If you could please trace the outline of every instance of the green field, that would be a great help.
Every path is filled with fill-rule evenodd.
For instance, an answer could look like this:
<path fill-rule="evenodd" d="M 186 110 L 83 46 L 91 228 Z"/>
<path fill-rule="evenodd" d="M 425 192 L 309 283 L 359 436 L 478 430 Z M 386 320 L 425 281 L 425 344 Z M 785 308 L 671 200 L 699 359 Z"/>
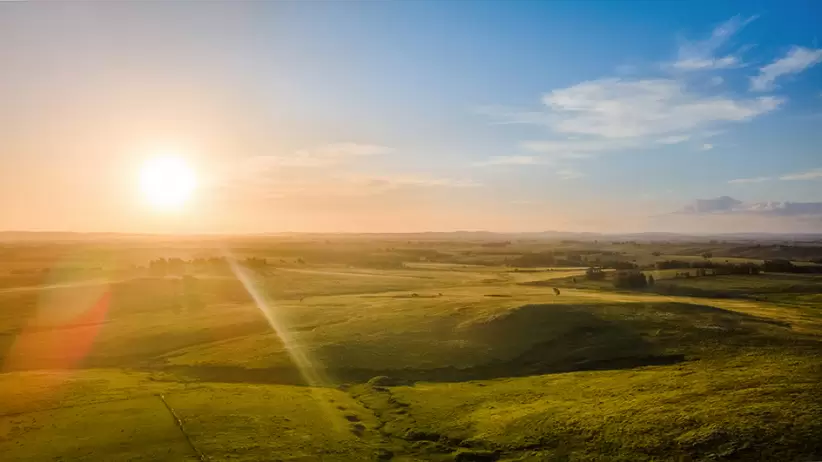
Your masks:
<path fill-rule="evenodd" d="M 606 283 L 587 283 L 584 268 L 505 265 L 524 254 L 564 245 L 525 243 L 502 249 L 476 242 L 336 241 L 269 238 L 230 244 L 237 265 L 216 269 L 190 264 L 180 273 L 154 274 L 147 264 L 157 257 L 192 259 L 222 255 L 211 242 L 9 245 L 2 251 L 14 261 L 0 277 L 0 450 L 3 460 L 126 460 L 449 461 L 761 460 L 808 461 L 822 458 L 822 275 L 788 274 L 666 278 L 644 291 L 616 291 Z M 247 256 L 267 259 L 256 268 L 243 262 Z M 680 259 L 684 244 L 662 253 Z"/>

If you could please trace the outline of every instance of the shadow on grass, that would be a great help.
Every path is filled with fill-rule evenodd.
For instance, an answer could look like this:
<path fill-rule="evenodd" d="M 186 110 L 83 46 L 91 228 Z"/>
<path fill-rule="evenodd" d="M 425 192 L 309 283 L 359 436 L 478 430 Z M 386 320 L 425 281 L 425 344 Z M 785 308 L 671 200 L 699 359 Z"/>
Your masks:
<path fill-rule="evenodd" d="M 708 306 L 683 303 L 623 303 L 612 305 L 526 305 L 452 328 L 440 341 L 461 340 L 469 342 L 481 351 L 487 350 L 485 363 L 469 367 L 448 366 L 428 368 L 415 368 L 386 364 L 385 368 L 356 367 L 364 353 L 378 349 L 413 333 L 387 334 L 369 345 L 346 344 L 344 349 L 337 344 L 327 346 L 335 355 L 324 355 L 322 345 L 318 350 L 324 373 L 339 383 L 362 383 L 375 376 L 388 376 L 404 384 L 417 381 L 454 382 L 591 370 L 611 370 L 674 364 L 685 361 L 687 354 L 704 345 L 734 347 L 780 346 L 793 347 L 808 342 L 789 330 L 784 323 Z M 204 381 L 270 383 L 297 385 L 306 384 L 296 367 L 248 369 L 230 366 L 172 366 L 166 371 Z M 449 352 L 443 349 L 442 355 L 447 356 Z M 517 351 L 511 345 L 522 346 Z"/>

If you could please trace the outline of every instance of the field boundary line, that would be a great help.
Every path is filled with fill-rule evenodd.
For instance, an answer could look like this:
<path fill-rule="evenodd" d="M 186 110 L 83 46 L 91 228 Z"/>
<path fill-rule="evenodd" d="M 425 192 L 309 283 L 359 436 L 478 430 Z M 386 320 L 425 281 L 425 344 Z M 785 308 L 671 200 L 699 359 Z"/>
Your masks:
<path fill-rule="evenodd" d="M 188 444 L 201 461 L 206 462 L 208 461 L 207 457 L 196 448 L 187 432 L 185 430 L 182 421 L 173 409 L 166 400 L 163 394 L 157 394 L 156 396 L 159 398 L 165 407 L 169 412 L 173 418 L 177 426 L 185 438 Z"/>

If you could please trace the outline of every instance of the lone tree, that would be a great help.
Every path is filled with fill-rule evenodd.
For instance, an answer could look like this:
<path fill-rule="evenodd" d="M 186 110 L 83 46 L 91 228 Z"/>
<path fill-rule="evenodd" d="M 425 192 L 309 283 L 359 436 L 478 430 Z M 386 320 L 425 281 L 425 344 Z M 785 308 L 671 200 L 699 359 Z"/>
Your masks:
<path fill-rule="evenodd" d="M 652 276 L 654 275 L 648 275 L 646 279 L 647 279 L 647 286 L 653 286 L 655 283 L 655 278 Z"/>

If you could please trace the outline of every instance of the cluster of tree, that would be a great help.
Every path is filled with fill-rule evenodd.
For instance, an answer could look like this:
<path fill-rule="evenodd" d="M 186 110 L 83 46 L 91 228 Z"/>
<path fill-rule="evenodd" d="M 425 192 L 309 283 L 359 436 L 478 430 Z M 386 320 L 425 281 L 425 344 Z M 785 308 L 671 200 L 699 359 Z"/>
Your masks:
<path fill-rule="evenodd" d="M 392 250 L 398 255 L 401 262 L 403 259 L 415 261 L 442 262 L 449 262 L 453 260 L 454 256 L 449 253 L 445 253 L 435 249 L 421 248 L 423 249 L 397 248 Z"/>
<path fill-rule="evenodd" d="M 689 271 L 679 273 L 674 277 L 696 277 L 716 275 L 744 275 L 759 274 L 762 270 L 761 266 L 751 263 L 741 263 L 737 264 L 731 263 L 701 262 L 693 262 L 668 261 L 664 262 L 658 262 L 656 269 L 697 269 L 693 273 Z"/>
<path fill-rule="evenodd" d="M 511 245 L 511 241 L 503 241 L 499 242 L 489 242 L 481 244 L 482 247 L 493 248 L 502 247 L 506 247 L 510 245 Z"/>
<path fill-rule="evenodd" d="M 760 244 L 735 247 L 731 248 L 724 252 L 730 255 L 734 255 L 752 258 L 767 259 L 803 260 L 808 261 L 812 259 L 822 259 L 822 245 L 806 243 L 804 244 L 791 245 L 777 244 Z"/>
<path fill-rule="evenodd" d="M 822 267 L 818 266 L 798 266 L 787 260 L 781 259 L 776 259 L 774 260 L 765 260 L 762 267 L 766 272 L 798 273 L 822 273 Z"/>
<path fill-rule="evenodd" d="M 620 270 L 632 270 L 637 268 L 637 264 L 629 261 L 617 260 L 609 260 L 607 261 L 602 261 L 600 264 L 601 267 L 606 268 Z"/>
<path fill-rule="evenodd" d="M 635 269 L 637 265 L 629 261 L 614 259 L 602 259 L 602 256 L 611 256 L 618 255 L 614 252 L 588 251 L 567 251 L 563 252 L 545 251 L 543 252 L 527 253 L 509 261 L 509 265 L 517 267 L 560 266 L 569 266 L 574 267 L 595 265 L 602 268 L 625 269 Z"/>
<path fill-rule="evenodd" d="M 666 260 L 662 261 L 655 262 L 655 267 L 657 270 L 676 269 L 687 269 L 692 267 L 690 262 L 678 260 Z M 693 262 L 696 263 L 705 263 L 703 262 Z"/>
<path fill-rule="evenodd" d="M 187 262 L 179 258 L 160 258 L 150 261 L 148 267 L 149 271 L 152 275 L 163 276 L 167 274 L 180 274 L 186 271 Z"/>
<path fill-rule="evenodd" d="M 768 272 L 793 273 L 822 273 L 822 266 L 810 265 L 796 265 L 789 260 L 779 259 L 765 260 L 763 264 L 759 265 L 752 263 L 724 263 L 708 261 L 700 261 L 688 262 L 676 260 L 669 260 L 657 262 L 655 266 L 658 270 L 669 269 L 691 269 L 696 268 L 704 271 L 699 272 L 695 275 L 709 275 L 703 270 L 708 269 L 713 269 L 712 274 L 718 275 L 741 274 L 758 274 L 763 271 Z"/>
<path fill-rule="evenodd" d="M 636 271 L 618 271 L 613 278 L 613 284 L 615 288 L 626 289 L 642 289 L 654 284 L 653 276 L 646 277 L 642 272 Z"/>
<path fill-rule="evenodd" d="M 729 263 L 725 264 L 718 264 L 713 267 L 713 275 L 757 275 L 761 273 L 762 269 L 760 266 L 752 263 L 742 263 L 738 264 Z"/>
<path fill-rule="evenodd" d="M 690 268 L 698 268 L 705 269 L 716 268 L 727 264 L 729 263 L 722 264 L 724 263 L 719 263 L 708 260 L 702 261 L 696 261 L 690 262 Z"/>
<path fill-rule="evenodd" d="M 586 271 L 586 278 L 589 280 L 604 280 L 606 276 L 606 272 L 605 274 L 600 267 L 589 267 Z"/>
<path fill-rule="evenodd" d="M 265 258 L 247 257 L 242 261 L 242 265 L 248 268 L 255 269 L 260 269 L 264 268 L 268 266 L 268 262 Z"/>
<path fill-rule="evenodd" d="M 228 260 L 224 257 L 198 258 L 190 260 L 186 260 L 174 257 L 175 258 L 158 258 L 150 261 L 148 265 L 149 273 L 154 276 L 177 275 L 183 274 L 191 270 L 203 272 L 229 270 L 229 265 Z M 248 257 L 239 262 L 241 265 L 251 269 L 261 269 L 267 267 L 270 263 L 266 258 Z M 305 263 L 301 258 L 297 258 L 296 263 Z"/>

